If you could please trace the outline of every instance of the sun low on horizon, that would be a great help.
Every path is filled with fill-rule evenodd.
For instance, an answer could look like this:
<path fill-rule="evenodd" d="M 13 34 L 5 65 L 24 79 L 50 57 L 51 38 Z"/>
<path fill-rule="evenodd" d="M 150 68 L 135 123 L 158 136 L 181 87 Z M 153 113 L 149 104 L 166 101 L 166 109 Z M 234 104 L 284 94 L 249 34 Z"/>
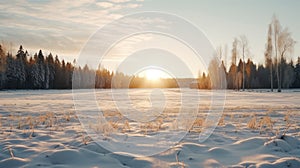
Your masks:
<path fill-rule="evenodd" d="M 162 76 L 162 72 L 158 70 L 154 69 L 150 69 L 145 72 L 145 73 L 147 80 L 155 81 L 160 79 Z"/>
<path fill-rule="evenodd" d="M 145 70 L 144 70 L 138 74 L 140 75 L 138 76 L 145 77 L 147 80 L 152 81 L 159 81 L 161 79 L 168 78 L 172 78 L 169 74 L 158 68 L 149 68 Z"/>

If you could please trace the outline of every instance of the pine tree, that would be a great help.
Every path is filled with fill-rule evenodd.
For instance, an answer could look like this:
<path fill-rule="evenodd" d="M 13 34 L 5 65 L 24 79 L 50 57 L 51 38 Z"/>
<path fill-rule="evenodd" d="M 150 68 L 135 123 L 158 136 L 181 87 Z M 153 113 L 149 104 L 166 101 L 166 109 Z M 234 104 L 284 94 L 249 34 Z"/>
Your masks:
<path fill-rule="evenodd" d="M 49 71 L 49 89 L 53 89 L 54 88 L 55 72 L 55 68 L 54 59 L 51 53 L 50 53 L 46 59 L 46 63 Z"/>
<path fill-rule="evenodd" d="M 38 69 L 39 85 L 39 89 L 44 89 L 47 84 L 45 83 L 47 82 L 46 77 L 46 70 L 44 56 L 42 52 L 42 50 L 40 50 L 37 58 Z"/>
<path fill-rule="evenodd" d="M 26 68 L 25 70 L 26 62 L 26 54 L 23 49 L 22 45 L 21 45 L 17 53 L 15 63 L 16 69 L 15 73 L 16 73 L 18 79 L 17 80 L 17 88 L 25 88 L 26 76 L 27 76 L 26 73 Z"/>
<path fill-rule="evenodd" d="M 72 83 L 73 71 L 73 67 L 71 63 L 67 62 L 66 67 L 66 74 L 65 76 L 66 80 L 65 78 L 66 83 L 66 87 L 67 89 L 71 89 L 72 87 Z"/>
<path fill-rule="evenodd" d="M 60 89 L 62 84 L 61 85 L 62 77 L 62 73 L 60 59 L 59 61 L 58 56 L 55 57 L 54 66 L 54 75 L 55 73 L 54 80 L 54 88 L 56 89 Z"/>
<path fill-rule="evenodd" d="M 10 89 L 14 89 L 18 88 L 18 84 L 19 80 L 18 77 L 19 77 L 17 72 L 18 67 L 17 67 L 15 59 L 14 59 L 10 53 L 8 53 L 6 59 L 6 79 L 7 77 L 6 84 L 6 88 Z"/>
<path fill-rule="evenodd" d="M 31 63 L 30 73 L 29 73 L 31 77 L 31 88 L 34 89 L 41 89 L 41 77 L 40 73 L 39 62 L 37 54 L 35 54 L 33 59 L 30 61 Z"/>
<path fill-rule="evenodd" d="M 294 70 L 295 74 L 295 79 L 293 85 L 294 88 L 300 88 L 300 57 L 298 57 L 297 63 Z"/>
<path fill-rule="evenodd" d="M 283 64 L 282 66 L 283 70 L 282 74 L 283 72 L 282 83 L 282 87 L 287 89 L 291 87 L 292 87 L 293 84 L 295 80 L 295 74 L 293 62 L 292 59 L 290 63 L 287 63 L 285 59 L 283 59 Z"/>
<path fill-rule="evenodd" d="M 6 77 L 6 62 L 5 53 L 1 45 L 0 46 L 0 89 L 3 89 L 5 87 Z"/>

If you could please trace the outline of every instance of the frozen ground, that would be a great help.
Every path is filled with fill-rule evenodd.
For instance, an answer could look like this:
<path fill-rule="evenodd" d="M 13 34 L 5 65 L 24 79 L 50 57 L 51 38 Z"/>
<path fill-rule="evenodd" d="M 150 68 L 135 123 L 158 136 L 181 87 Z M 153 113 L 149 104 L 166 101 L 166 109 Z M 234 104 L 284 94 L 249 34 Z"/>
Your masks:
<path fill-rule="evenodd" d="M 263 90 L 242 92 L 227 91 L 226 96 L 224 111 L 216 128 L 210 137 L 203 142 L 199 142 L 199 134 L 204 131 L 208 124 L 204 121 L 210 107 L 211 93 L 207 91 L 199 91 L 187 89 L 180 90 L 176 89 L 166 89 L 151 95 L 152 90 L 146 89 L 134 89 L 129 91 L 131 105 L 138 113 L 130 108 L 127 102 L 117 95 L 127 94 L 127 90 L 117 90 L 114 94 L 114 100 L 120 100 L 119 104 L 113 101 L 109 90 L 96 90 L 97 105 L 103 110 L 103 116 L 107 119 L 108 123 L 94 122 L 81 125 L 80 121 L 90 120 L 94 121 L 90 115 L 82 116 L 75 111 L 72 90 L 10 91 L 0 91 L 0 168 L 13 167 L 155 167 L 260 167 L 264 168 L 273 167 L 300 167 L 300 92 L 292 90 L 281 93 L 270 93 Z M 148 151 L 147 144 L 138 141 L 124 142 L 118 138 L 123 136 L 131 140 L 142 139 L 151 139 L 160 135 L 167 135 L 182 132 L 188 133 L 180 142 L 172 144 L 170 149 L 151 156 L 138 155 L 140 149 L 136 146 L 140 146 Z M 125 144 L 135 145 L 132 151 L 112 152 L 107 150 L 108 146 L 100 146 L 86 132 L 83 126 L 103 135 L 101 141 L 107 141 L 107 145 L 117 144 L 111 148 L 117 150 L 119 145 Z M 196 113 L 191 112 L 192 119 L 185 122 L 176 122 L 176 118 L 179 115 L 182 103 L 179 98 L 185 93 L 188 108 L 184 109 L 182 113 L 189 113 L 189 108 L 194 109 L 195 91 L 200 97 L 200 105 Z M 76 93 L 84 98 L 91 93 L 87 90 L 82 90 Z M 89 110 L 89 102 L 79 110 Z M 152 110 L 151 106 L 164 107 Z M 155 151 L 155 145 L 148 144 Z M 161 99 L 163 93 L 166 99 Z M 156 143 L 164 142 L 163 140 Z"/>

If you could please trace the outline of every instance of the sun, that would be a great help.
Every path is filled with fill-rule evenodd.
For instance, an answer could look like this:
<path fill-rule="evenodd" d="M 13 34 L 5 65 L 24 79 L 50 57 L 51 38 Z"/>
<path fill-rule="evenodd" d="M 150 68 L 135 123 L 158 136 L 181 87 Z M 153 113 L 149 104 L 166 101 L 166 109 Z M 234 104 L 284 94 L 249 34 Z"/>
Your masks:
<path fill-rule="evenodd" d="M 153 69 L 149 69 L 145 71 L 145 76 L 147 80 L 156 81 L 163 77 L 164 74 L 163 73 L 161 70 Z"/>
<path fill-rule="evenodd" d="M 138 74 L 138 76 L 142 77 L 147 80 L 150 81 L 154 82 L 158 82 L 162 79 L 167 79 L 172 77 L 167 72 L 167 71 L 162 68 L 158 67 L 150 66 L 152 67 L 147 67 L 143 69 Z"/>

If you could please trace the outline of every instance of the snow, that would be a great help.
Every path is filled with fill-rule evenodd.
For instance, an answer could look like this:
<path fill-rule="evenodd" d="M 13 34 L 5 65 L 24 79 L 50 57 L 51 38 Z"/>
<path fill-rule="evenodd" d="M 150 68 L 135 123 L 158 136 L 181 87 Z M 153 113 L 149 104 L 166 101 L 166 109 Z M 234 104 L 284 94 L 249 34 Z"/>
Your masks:
<path fill-rule="evenodd" d="M 211 104 L 212 92 L 204 90 L 174 89 L 153 90 L 149 89 L 134 89 L 130 90 L 120 89 L 112 92 L 107 90 L 80 90 L 73 92 L 69 90 L 9 90 L 0 92 L 0 167 L 130 167 L 257 167 L 261 168 L 276 167 L 289 167 L 296 168 L 300 167 L 300 106 L 299 102 L 300 92 L 296 90 L 290 90 L 279 93 L 273 93 L 262 90 L 256 90 L 241 92 L 227 90 L 224 103 L 222 100 L 222 93 L 216 92 L 216 100 L 221 101 L 217 105 L 225 104 L 221 119 L 211 135 L 199 143 L 199 134 L 211 126 L 205 121 L 205 117 L 209 115 Z M 90 97 L 97 100 L 97 105 L 102 111 L 105 118 L 109 120 L 108 124 L 101 123 L 81 123 L 85 121 L 95 121 L 93 114 L 100 114 L 91 107 Z M 255 117 L 254 129 L 248 127 L 248 122 Z M 77 107 L 76 101 L 84 101 L 83 107 Z M 128 92 L 129 97 L 121 97 Z M 86 111 L 87 116 L 79 112 Z M 104 133 L 93 137 L 97 133 Z M 196 112 L 191 110 L 197 108 Z M 197 124 L 192 125 L 195 120 Z M 97 128 L 98 132 L 92 130 Z"/>

